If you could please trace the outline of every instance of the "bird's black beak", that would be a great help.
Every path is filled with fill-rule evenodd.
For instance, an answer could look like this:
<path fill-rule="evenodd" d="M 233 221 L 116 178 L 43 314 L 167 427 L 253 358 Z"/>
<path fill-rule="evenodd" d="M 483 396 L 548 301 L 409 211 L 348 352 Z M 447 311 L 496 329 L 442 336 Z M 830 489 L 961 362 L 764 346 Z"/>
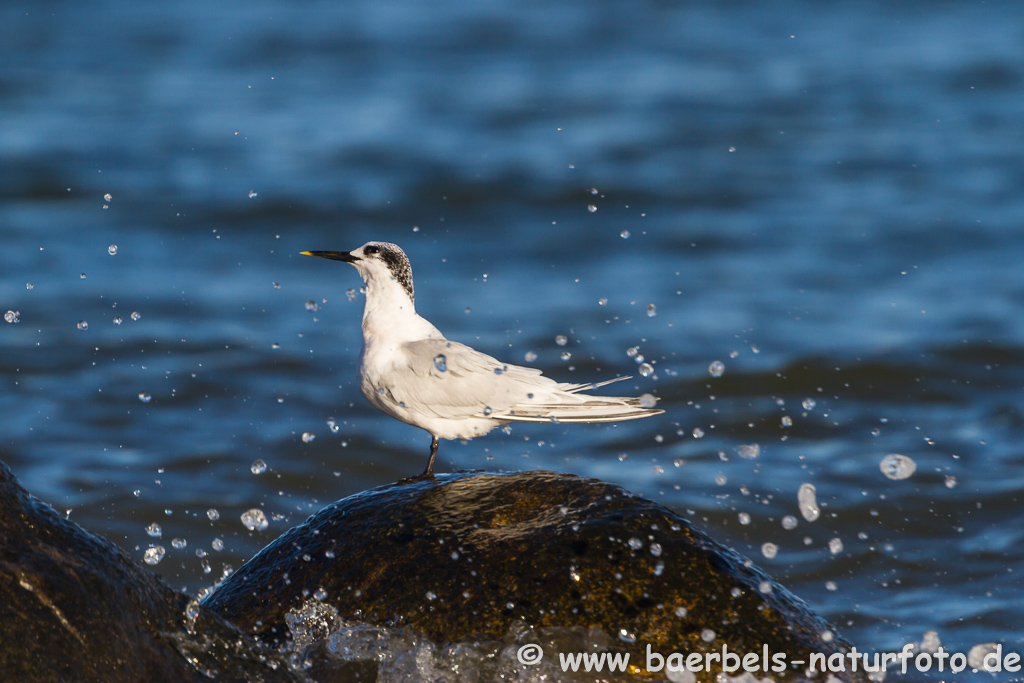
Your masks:
<path fill-rule="evenodd" d="M 300 254 L 324 258 L 327 259 L 341 261 L 348 263 L 353 263 L 361 259 L 348 252 L 324 251 L 304 251 Z"/>

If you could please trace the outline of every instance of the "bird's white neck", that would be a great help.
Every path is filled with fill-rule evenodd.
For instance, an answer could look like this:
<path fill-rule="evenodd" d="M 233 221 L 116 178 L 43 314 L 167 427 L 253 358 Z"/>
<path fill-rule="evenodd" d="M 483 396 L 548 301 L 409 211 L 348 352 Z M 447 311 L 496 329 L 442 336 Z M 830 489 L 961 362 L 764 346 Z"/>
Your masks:
<path fill-rule="evenodd" d="M 364 343 L 372 339 L 396 342 L 411 341 L 426 338 L 443 338 L 442 334 L 430 323 L 416 313 L 413 301 L 406 290 L 391 275 L 375 272 L 366 273 L 366 297 L 362 321 Z"/>

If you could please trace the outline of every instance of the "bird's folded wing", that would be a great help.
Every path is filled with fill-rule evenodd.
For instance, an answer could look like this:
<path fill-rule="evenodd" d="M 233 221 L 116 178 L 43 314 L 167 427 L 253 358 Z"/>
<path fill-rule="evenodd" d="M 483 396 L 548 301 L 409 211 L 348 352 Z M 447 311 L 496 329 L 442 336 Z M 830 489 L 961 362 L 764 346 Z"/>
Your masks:
<path fill-rule="evenodd" d="M 401 367 L 396 367 L 398 380 L 391 385 L 391 392 L 395 400 L 422 412 L 445 418 L 498 415 L 519 404 L 530 401 L 534 394 L 546 394 L 559 389 L 558 382 L 542 376 L 540 370 L 503 363 L 492 357 L 457 342 L 441 339 L 427 339 L 405 343 L 401 348 Z"/>

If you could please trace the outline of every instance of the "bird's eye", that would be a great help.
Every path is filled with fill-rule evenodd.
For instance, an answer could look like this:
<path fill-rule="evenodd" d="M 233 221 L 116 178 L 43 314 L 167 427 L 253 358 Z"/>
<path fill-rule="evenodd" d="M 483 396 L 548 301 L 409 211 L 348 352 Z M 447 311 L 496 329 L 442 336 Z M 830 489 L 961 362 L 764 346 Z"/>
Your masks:
<path fill-rule="evenodd" d="M 380 250 L 379 247 L 371 245 L 364 249 L 364 255 L 371 255 L 379 253 Z"/>

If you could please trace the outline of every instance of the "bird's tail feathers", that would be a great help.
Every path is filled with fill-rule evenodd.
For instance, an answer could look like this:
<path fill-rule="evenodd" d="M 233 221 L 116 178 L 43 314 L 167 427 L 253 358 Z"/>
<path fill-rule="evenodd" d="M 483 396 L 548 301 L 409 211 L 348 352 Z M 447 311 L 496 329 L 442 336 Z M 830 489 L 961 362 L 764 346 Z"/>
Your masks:
<path fill-rule="evenodd" d="M 661 409 L 642 407 L 639 398 L 625 397 L 593 397 L 592 400 L 577 404 L 534 404 L 520 405 L 501 414 L 492 413 L 489 418 L 520 422 L 592 423 L 624 421 L 645 418 L 664 413 Z"/>
<path fill-rule="evenodd" d="M 569 393 L 576 393 L 584 391 L 588 391 L 621 381 L 630 379 L 632 376 L 622 376 L 594 383 L 578 384 L 569 385 L 565 390 Z M 612 400 L 628 400 L 626 399 L 613 399 Z"/>

